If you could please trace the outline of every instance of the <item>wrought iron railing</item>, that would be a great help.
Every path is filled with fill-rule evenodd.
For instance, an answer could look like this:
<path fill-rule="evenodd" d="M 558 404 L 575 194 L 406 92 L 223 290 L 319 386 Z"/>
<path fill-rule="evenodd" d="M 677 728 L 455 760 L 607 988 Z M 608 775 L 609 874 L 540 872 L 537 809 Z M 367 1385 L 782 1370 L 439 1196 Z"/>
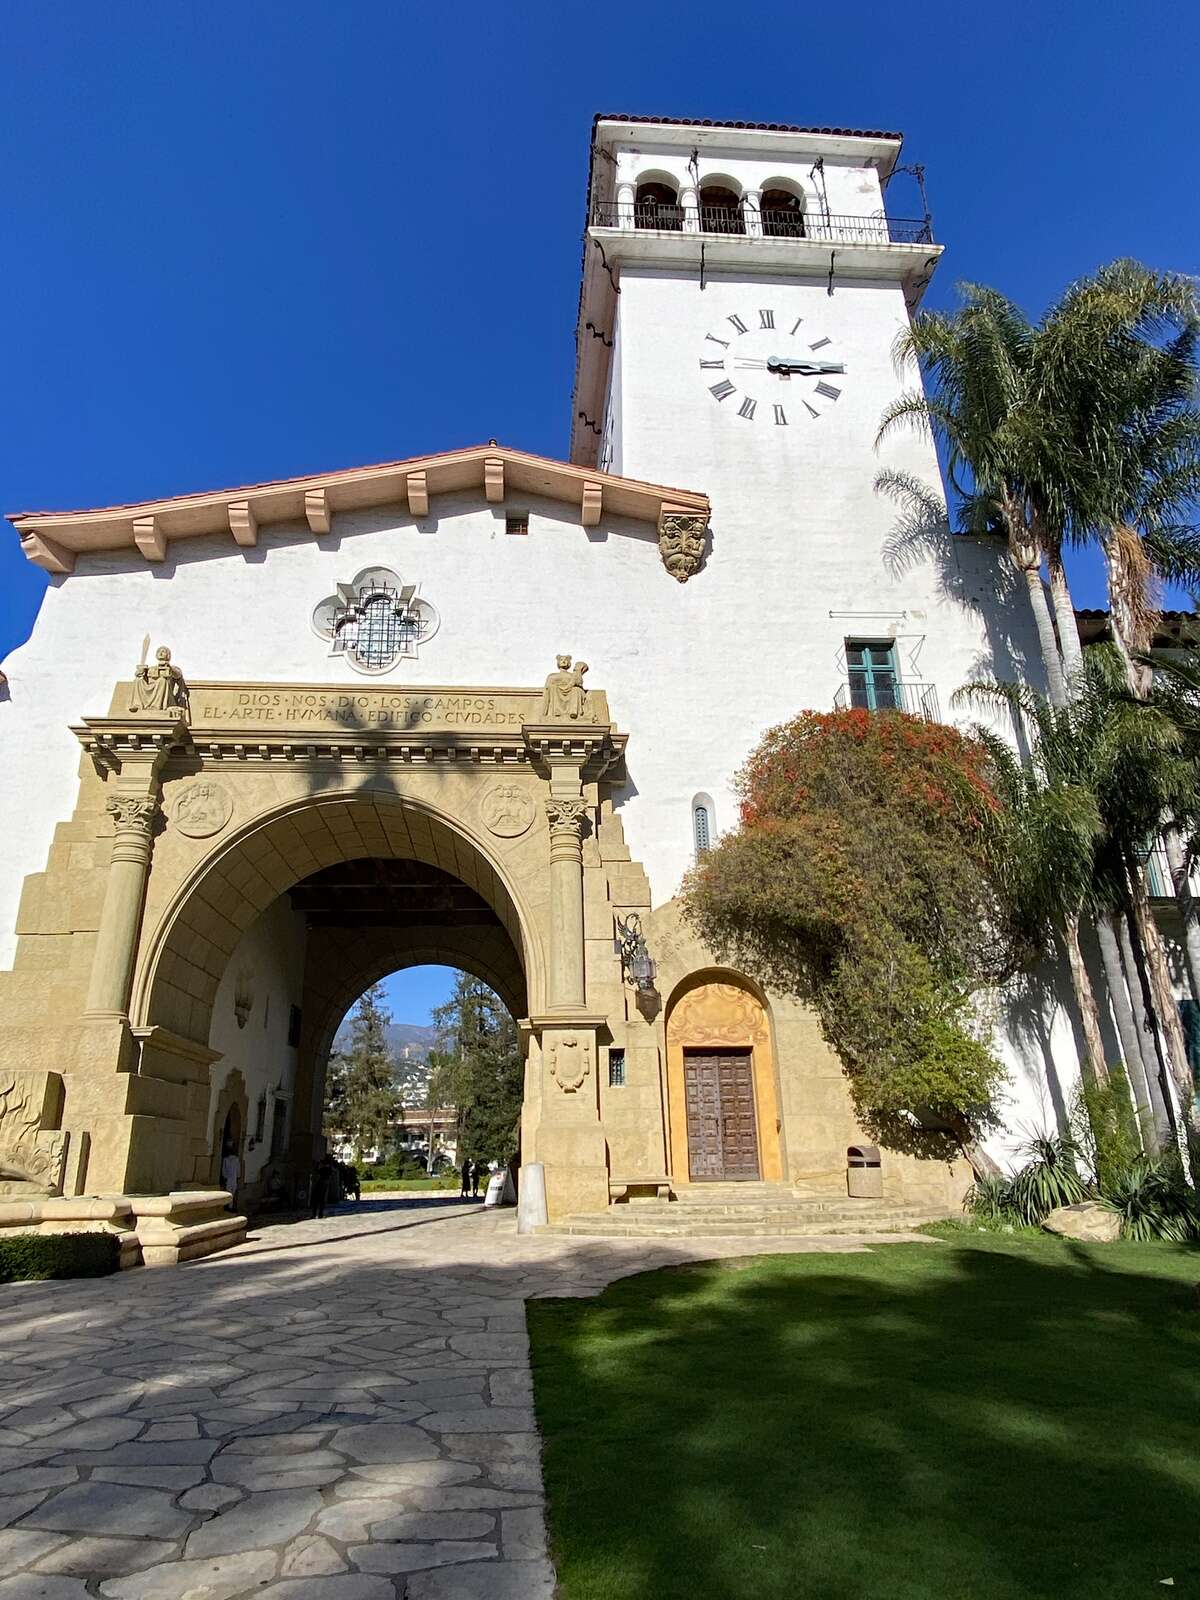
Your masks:
<path fill-rule="evenodd" d="M 840 685 L 834 699 L 835 710 L 862 709 L 875 711 L 896 710 L 934 722 L 941 721 L 936 689 L 934 685 L 900 680 L 889 684 L 850 681 Z"/>
<path fill-rule="evenodd" d="M 695 232 L 719 235 L 744 235 L 811 240 L 835 244 L 930 244 L 934 242 L 930 219 L 892 218 L 882 214 L 862 215 L 764 210 L 760 212 L 748 206 L 730 207 L 701 206 L 695 209 L 673 204 L 600 201 L 593 203 L 591 219 L 592 226 L 663 232 Z"/>

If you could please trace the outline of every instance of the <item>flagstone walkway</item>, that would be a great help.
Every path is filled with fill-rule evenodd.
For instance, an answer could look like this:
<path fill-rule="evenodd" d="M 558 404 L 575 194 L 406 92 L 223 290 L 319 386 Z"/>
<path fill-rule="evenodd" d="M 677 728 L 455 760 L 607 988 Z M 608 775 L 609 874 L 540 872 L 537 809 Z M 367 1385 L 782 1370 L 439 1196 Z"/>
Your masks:
<path fill-rule="evenodd" d="M 231 1600 L 251 1594 L 281 1600 L 523 1600 L 552 1595 L 523 1306 L 531 1296 L 593 1294 L 617 1277 L 675 1262 L 752 1253 L 863 1248 L 851 1239 L 646 1241 L 517 1238 L 513 1213 L 489 1213 L 447 1197 L 372 1198 L 320 1221 L 259 1227 L 240 1249 L 180 1268 L 140 1270 L 101 1280 L 0 1286 L 0 1600 Z"/>

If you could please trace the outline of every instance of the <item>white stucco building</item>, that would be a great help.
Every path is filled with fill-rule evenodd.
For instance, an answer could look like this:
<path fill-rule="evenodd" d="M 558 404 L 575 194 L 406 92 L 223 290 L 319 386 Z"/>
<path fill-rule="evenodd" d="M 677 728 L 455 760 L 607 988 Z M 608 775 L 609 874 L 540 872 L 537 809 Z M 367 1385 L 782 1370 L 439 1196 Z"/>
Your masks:
<path fill-rule="evenodd" d="M 446 733 L 446 709 L 420 710 L 422 692 L 469 685 L 455 736 L 488 746 L 487 695 L 540 684 L 562 651 L 584 659 L 629 747 L 621 775 L 597 782 L 596 839 L 612 817 L 649 880 L 645 919 L 670 902 L 698 847 L 736 822 L 730 779 L 766 728 L 802 710 L 854 702 L 954 720 L 953 693 L 973 677 L 1027 675 L 1037 658 L 1031 621 L 998 546 L 960 537 L 906 542 L 902 510 L 875 486 L 881 470 L 902 472 L 941 492 L 933 443 L 912 432 L 875 445 L 883 408 L 918 377 L 894 365 L 892 348 L 942 255 L 927 217 L 888 220 L 889 183 L 901 152 L 897 134 L 601 118 L 595 121 L 568 463 L 546 462 L 498 444 L 346 473 L 95 511 L 14 517 L 26 554 L 53 575 L 32 637 L 4 661 L 10 696 L 0 708 L 0 798 L 7 829 L 0 865 L 0 960 L 21 975 L 17 933 L 47 940 L 38 959 L 47 971 L 78 933 L 73 976 L 87 979 L 102 932 L 103 875 L 80 891 L 75 913 L 39 922 L 30 880 L 72 850 L 84 875 L 105 865 L 92 834 L 77 826 L 83 717 L 116 716 L 144 637 L 168 644 L 191 687 L 193 769 L 209 759 L 238 816 L 231 771 L 286 775 L 321 753 L 304 742 L 299 695 L 313 695 L 318 725 L 347 696 L 344 725 L 382 736 L 381 692 L 407 707 L 408 732 Z M 248 1181 L 258 1181 L 285 1139 L 273 1107 L 314 1093 L 298 1084 L 306 912 L 291 886 L 227 946 L 201 1024 L 177 1007 L 169 1030 L 207 1052 L 208 1142 L 220 1139 L 231 1072 L 240 1072 L 254 1151 L 243 1151 Z M 1072 1024 L 1052 1000 L 1033 1027 L 1007 1029 L 1001 1045 L 1012 1071 L 1011 1129 L 1053 1124 L 1047 1073 L 1053 1059 L 1065 1093 L 1077 1069 Z M 152 1026 L 156 955 L 135 950 L 122 1016 L 134 1031 Z M 668 1133 L 621 1153 L 610 1130 L 608 1165 L 681 1172 Z M 609 1054 L 639 1060 L 611 1013 L 595 1064 L 601 1125 L 621 1126 L 602 1067 Z M 598 964 L 613 927 L 594 925 L 586 902 L 588 1015 L 608 1005 Z M 779 1080 L 779 1138 L 791 1152 L 805 1147 L 803 1094 Z M 638 1114 L 670 1124 L 664 1044 Z M 387 586 L 387 625 L 368 641 L 371 582 Z M 153 873 L 143 916 L 169 923 L 176 899 L 155 900 Z M 6 1027 L 32 994 L 32 979 L 10 983 Z M 237 741 L 238 702 L 220 686 L 253 686 Z M 220 737 L 204 735 L 206 700 L 222 707 Z M 247 1022 L 234 1015 L 239 981 L 250 1000 Z M 412 771 L 423 755 L 380 754 Z M 798 1163 L 784 1154 L 775 1166 L 796 1179 Z M 155 865 L 174 845 L 155 841 Z"/>

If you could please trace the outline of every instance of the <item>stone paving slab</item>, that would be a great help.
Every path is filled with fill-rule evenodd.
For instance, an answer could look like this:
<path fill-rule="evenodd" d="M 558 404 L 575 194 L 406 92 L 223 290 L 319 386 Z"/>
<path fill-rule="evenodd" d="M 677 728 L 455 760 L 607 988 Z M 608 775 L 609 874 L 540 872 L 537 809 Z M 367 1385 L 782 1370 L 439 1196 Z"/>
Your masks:
<path fill-rule="evenodd" d="M 753 1254 L 860 1250 L 881 1241 L 851 1238 L 646 1240 L 516 1236 L 514 1217 L 441 1197 L 373 1198 L 317 1221 L 262 1226 L 234 1251 L 174 1269 L 143 1269 L 106 1279 L 0 1287 L 0 1600 L 243 1600 L 548 1600 L 553 1590 L 523 1310 L 530 1297 L 594 1295 L 616 1278 L 681 1262 Z"/>

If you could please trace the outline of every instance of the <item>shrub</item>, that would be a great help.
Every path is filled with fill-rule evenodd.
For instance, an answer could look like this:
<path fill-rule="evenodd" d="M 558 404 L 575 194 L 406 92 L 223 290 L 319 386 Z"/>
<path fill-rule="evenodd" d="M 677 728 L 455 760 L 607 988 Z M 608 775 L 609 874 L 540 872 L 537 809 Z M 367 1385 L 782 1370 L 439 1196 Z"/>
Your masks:
<path fill-rule="evenodd" d="M 59 1234 L 19 1234 L 0 1239 L 0 1283 L 33 1280 L 97 1277 L 116 1272 L 119 1267 L 119 1243 L 115 1234 L 80 1232 Z"/>
<path fill-rule="evenodd" d="M 1120 1216 L 1123 1237 L 1137 1241 L 1162 1239 L 1180 1242 L 1200 1237 L 1200 1211 L 1177 1158 L 1149 1161 L 1143 1157 L 1136 1160 L 1103 1194 L 1102 1203 Z"/>
<path fill-rule="evenodd" d="M 997 1120 L 992 1101 L 1005 1076 L 975 999 L 1018 966 L 993 843 L 998 805 L 985 780 L 986 750 L 953 729 L 895 712 L 851 710 L 829 714 L 808 712 L 766 733 L 735 781 L 740 801 L 740 825 L 703 856 L 684 883 L 684 917 L 713 954 L 765 985 L 812 1005 L 826 1040 L 841 1058 L 861 1127 L 882 1145 L 941 1154 L 949 1142 L 968 1143 Z"/>
<path fill-rule="evenodd" d="M 1103 1192 L 1120 1183 L 1131 1171 L 1142 1155 L 1142 1144 L 1128 1082 L 1122 1066 L 1114 1065 L 1106 1081 L 1080 1085 L 1074 1102 L 1072 1120 L 1080 1148 L 1095 1177 L 1097 1185 Z"/>
<path fill-rule="evenodd" d="M 1052 1210 L 1077 1203 L 1086 1198 L 1087 1189 L 1078 1172 L 1079 1148 L 1072 1139 L 1062 1136 L 1040 1135 L 1028 1141 L 1021 1150 L 1031 1158 L 1011 1181 L 1012 1208 L 1021 1222 L 1038 1225 Z"/>
<path fill-rule="evenodd" d="M 1012 1182 L 1002 1174 L 977 1177 L 964 1201 L 964 1210 L 979 1223 L 1003 1220 L 1011 1222 L 1016 1214 L 1012 1191 Z"/>

